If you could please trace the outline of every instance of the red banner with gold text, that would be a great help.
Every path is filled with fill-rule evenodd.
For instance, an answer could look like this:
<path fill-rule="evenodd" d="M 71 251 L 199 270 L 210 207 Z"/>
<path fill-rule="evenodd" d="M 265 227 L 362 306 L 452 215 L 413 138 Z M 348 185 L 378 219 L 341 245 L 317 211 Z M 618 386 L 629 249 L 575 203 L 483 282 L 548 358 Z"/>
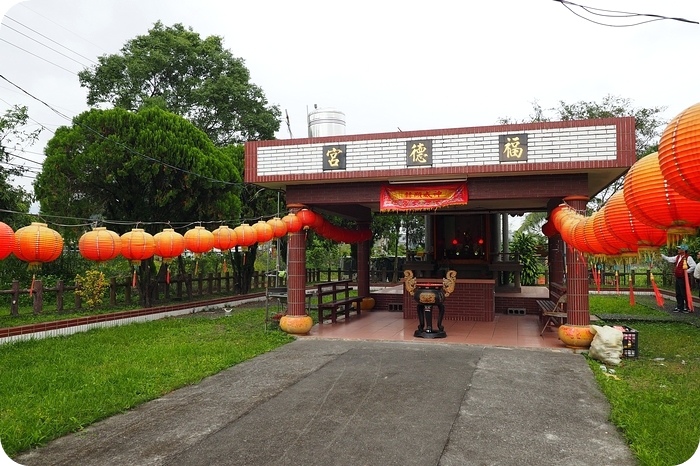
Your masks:
<path fill-rule="evenodd" d="M 433 210 L 452 205 L 466 205 L 468 201 L 467 185 L 465 181 L 456 183 L 424 184 L 398 185 L 382 185 L 380 196 L 380 211 L 418 211 Z"/>

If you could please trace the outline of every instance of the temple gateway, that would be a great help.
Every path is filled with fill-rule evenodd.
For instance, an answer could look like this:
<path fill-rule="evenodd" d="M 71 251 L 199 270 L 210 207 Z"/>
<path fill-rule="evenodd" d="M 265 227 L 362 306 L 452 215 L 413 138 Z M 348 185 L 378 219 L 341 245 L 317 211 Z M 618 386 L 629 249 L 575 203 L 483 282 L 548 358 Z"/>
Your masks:
<path fill-rule="evenodd" d="M 521 293 L 518 281 L 509 287 L 502 287 L 498 277 L 504 273 L 517 273 L 520 267 L 502 252 L 508 237 L 507 215 L 541 211 L 549 212 L 563 202 L 583 213 L 588 201 L 626 172 L 635 162 L 635 122 L 633 117 L 553 122 L 373 134 L 325 136 L 297 139 L 247 142 L 245 146 L 245 182 L 286 192 L 287 209 L 294 212 L 305 207 L 322 215 L 336 215 L 354 221 L 359 228 L 368 228 L 373 212 L 412 212 L 425 214 L 426 228 L 424 259 L 404 266 L 420 277 L 441 278 L 449 269 L 457 272 L 455 288 L 449 299 L 445 320 L 493 321 L 496 314 L 516 307 L 534 315 L 539 312 L 534 297 Z M 568 297 L 567 315 L 569 324 L 587 325 L 589 321 L 588 290 L 588 269 L 585 258 L 566 245 L 557 233 L 548 239 L 549 298 L 556 300 L 564 292 Z M 288 316 L 306 316 L 305 297 L 306 280 L 305 231 L 290 234 L 288 254 Z M 357 247 L 357 285 L 359 296 L 370 296 L 370 241 L 363 241 Z M 376 295 L 377 310 L 392 304 L 401 308 L 405 319 L 416 319 L 416 304 L 407 293 L 389 298 Z"/>

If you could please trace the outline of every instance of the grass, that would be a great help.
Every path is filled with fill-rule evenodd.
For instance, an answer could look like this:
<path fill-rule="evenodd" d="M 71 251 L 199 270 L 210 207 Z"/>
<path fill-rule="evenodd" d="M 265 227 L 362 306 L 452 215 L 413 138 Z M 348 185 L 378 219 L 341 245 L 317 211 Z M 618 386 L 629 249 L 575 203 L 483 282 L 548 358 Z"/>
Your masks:
<path fill-rule="evenodd" d="M 608 319 L 603 322 L 608 325 L 623 324 L 638 330 L 639 357 L 624 359 L 619 366 L 611 366 L 616 373 L 604 372 L 599 361 L 589 359 L 589 364 L 601 389 L 611 404 L 611 420 L 622 432 L 641 465 L 646 466 L 664 466 L 684 463 L 696 452 L 700 438 L 700 341 L 699 317 L 693 316 L 683 320 L 654 322 L 641 320 L 631 323 L 630 318 L 669 318 L 669 313 L 659 310 L 646 299 L 638 299 L 636 306 L 630 306 L 628 298 L 609 296 L 591 296 L 590 305 L 591 313 L 623 316 L 620 320 Z"/>
<path fill-rule="evenodd" d="M 203 317 L 171 318 L 140 324 L 94 330 L 65 337 L 25 341 L 0 346 L 0 369 L 3 375 L 0 379 L 0 437 L 5 452 L 10 456 L 68 433 L 80 430 L 86 425 L 132 408 L 139 404 L 159 397 L 180 387 L 197 383 L 206 377 L 289 342 L 292 338 L 280 330 L 264 331 L 264 309 L 236 310 L 230 317 L 214 319 Z"/>
<path fill-rule="evenodd" d="M 70 336 L 0 345 L 0 438 L 7 455 L 13 455 L 84 427 L 96 421 L 127 410 L 188 384 L 195 384 L 210 375 L 291 341 L 291 337 L 278 330 L 264 331 L 264 309 L 237 309 L 230 317 L 213 319 L 197 315 L 187 318 L 170 318 L 147 323 L 95 330 Z M 659 309 L 652 297 L 639 296 L 632 307 L 626 295 L 590 295 L 591 313 L 606 317 L 600 325 L 622 323 L 639 331 L 639 358 L 624 359 L 613 374 L 601 370 L 601 362 L 589 359 L 590 366 L 601 389 L 611 404 L 611 420 L 621 431 L 642 466 L 665 466 L 683 463 L 697 451 L 700 432 L 700 318 L 691 315 L 673 322 L 669 313 Z M 52 314 L 54 319 L 68 316 Z"/>

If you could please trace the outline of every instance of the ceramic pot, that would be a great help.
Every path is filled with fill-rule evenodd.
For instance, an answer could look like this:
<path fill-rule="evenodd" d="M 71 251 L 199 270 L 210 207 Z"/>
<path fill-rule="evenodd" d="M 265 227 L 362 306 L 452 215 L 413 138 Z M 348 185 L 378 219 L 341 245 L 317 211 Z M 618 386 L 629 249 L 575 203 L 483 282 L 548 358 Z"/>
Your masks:
<path fill-rule="evenodd" d="M 590 325 L 576 325 L 564 324 L 559 326 L 558 333 L 559 338 L 568 348 L 581 349 L 585 349 L 589 348 L 594 336 L 590 329 Z"/>
<path fill-rule="evenodd" d="M 307 334 L 313 326 L 313 319 L 307 315 L 284 315 L 279 322 L 280 329 L 287 333 L 300 335 Z"/>

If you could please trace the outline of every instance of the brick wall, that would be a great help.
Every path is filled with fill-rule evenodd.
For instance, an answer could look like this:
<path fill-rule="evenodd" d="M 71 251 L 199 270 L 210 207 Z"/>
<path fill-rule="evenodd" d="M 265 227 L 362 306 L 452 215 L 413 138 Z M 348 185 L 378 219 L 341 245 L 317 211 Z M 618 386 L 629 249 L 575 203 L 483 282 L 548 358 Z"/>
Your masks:
<path fill-rule="evenodd" d="M 444 321 L 482 321 L 489 322 L 494 320 L 495 316 L 494 296 L 495 290 L 494 280 L 458 280 L 454 291 L 445 301 Z M 404 319 L 417 319 L 417 304 L 411 296 L 404 292 L 404 300 L 403 307 Z M 437 307 L 433 312 L 437 312 Z"/>

